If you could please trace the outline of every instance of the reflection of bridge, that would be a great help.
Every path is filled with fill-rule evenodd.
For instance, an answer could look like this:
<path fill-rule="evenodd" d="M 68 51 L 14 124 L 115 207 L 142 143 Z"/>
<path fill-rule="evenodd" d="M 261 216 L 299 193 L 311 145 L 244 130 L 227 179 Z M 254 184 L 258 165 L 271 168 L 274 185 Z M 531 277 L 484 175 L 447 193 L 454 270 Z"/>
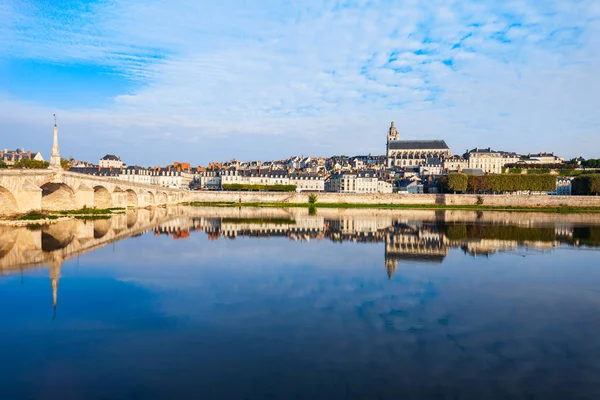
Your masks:
<path fill-rule="evenodd" d="M 65 260 L 70 259 L 129 237 L 142 233 L 151 229 L 160 221 L 164 221 L 174 217 L 180 209 L 174 208 L 131 209 L 126 213 L 114 215 L 110 218 L 87 221 L 75 219 L 45 226 L 40 228 L 12 227 L 0 226 L 0 275 L 8 274 L 17 270 L 22 270 L 44 265 L 48 265 L 52 284 L 55 306 L 57 294 L 58 281 L 62 264 Z"/>
<path fill-rule="evenodd" d="M 95 176 L 64 171 L 60 165 L 60 157 L 58 153 L 57 130 L 55 125 L 55 140 L 50 168 L 39 170 L 16 170 L 0 169 L 0 215 L 6 214 L 23 213 L 33 210 L 45 210 L 52 211 L 77 209 L 85 206 L 101 208 L 120 207 L 142 207 L 158 205 L 175 204 L 184 200 L 185 192 L 180 190 L 130 182 L 111 177 Z"/>
<path fill-rule="evenodd" d="M 446 222 L 443 213 L 431 213 L 431 220 L 422 211 L 408 212 L 404 211 L 400 214 L 377 212 L 372 215 L 345 215 L 326 209 L 322 215 L 309 215 L 306 209 L 199 208 L 179 206 L 173 207 L 128 210 L 127 213 L 113 215 L 110 219 L 93 221 L 69 220 L 35 229 L 7 227 L 0 226 L 0 275 L 48 264 L 55 297 L 62 261 L 112 243 L 151 230 L 156 234 L 165 234 L 177 239 L 185 239 L 195 232 L 204 231 L 212 241 L 221 238 L 233 239 L 241 237 L 258 238 L 281 237 L 296 241 L 317 240 L 329 240 L 335 242 L 384 243 L 385 268 L 390 279 L 401 263 L 418 263 L 441 264 L 451 248 L 461 248 L 466 254 L 487 256 L 500 251 L 512 252 L 522 247 L 545 251 L 564 244 L 575 246 L 600 246 L 600 224 L 581 226 L 579 222 L 541 222 L 524 228 L 519 214 L 507 214 L 510 218 L 501 223 L 475 222 L 469 213 L 464 214 L 462 223 L 454 212 L 450 222 Z"/>

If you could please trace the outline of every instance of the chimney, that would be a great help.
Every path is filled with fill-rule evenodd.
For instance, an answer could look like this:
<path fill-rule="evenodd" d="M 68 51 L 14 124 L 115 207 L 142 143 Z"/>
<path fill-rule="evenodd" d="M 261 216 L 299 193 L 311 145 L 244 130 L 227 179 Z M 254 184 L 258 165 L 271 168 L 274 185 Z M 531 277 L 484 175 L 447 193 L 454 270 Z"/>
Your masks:
<path fill-rule="evenodd" d="M 491 147 L 488 147 L 488 152 L 491 152 Z"/>
<path fill-rule="evenodd" d="M 102 171 L 101 170 L 101 166 L 99 164 L 98 166 L 98 172 Z"/>

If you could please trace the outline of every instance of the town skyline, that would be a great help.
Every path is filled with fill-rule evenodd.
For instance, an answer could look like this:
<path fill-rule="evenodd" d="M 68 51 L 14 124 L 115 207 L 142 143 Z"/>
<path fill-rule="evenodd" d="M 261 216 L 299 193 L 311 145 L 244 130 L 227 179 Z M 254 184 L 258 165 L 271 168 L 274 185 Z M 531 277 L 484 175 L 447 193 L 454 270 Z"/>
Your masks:
<path fill-rule="evenodd" d="M 177 159 L 201 164 L 224 159 L 280 159 L 293 154 L 317 156 L 380 153 L 383 145 L 382 134 L 394 119 L 403 139 L 444 139 L 456 153 L 478 146 L 517 152 L 559 151 L 565 158 L 592 157 L 600 144 L 600 115 L 596 112 L 600 99 L 600 51 L 600 4 L 587 0 L 571 4 L 558 1 L 477 2 L 437 1 L 423 3 L 386 1 L 342 3 L 324 1 L 254 4 L 238 1 L 201 5 L 191 1 L 141 3 L 119 0 L 85 3 L 68 0 L 47 3 L 8 2 L 0 11 L 0 119 L 4 148 L 21 147 L 46 153 L 51 144 L 47 123 L 56 112 L 64 145 L 62 154 L 90 160 L 107 153 L 118 153 L 132 164 L 165 164 Z"/>
<path fill-rule="evenodd" d="M 221 159 L 214 158 L 203 161 L 183 159 L 168 159 L 163 162 L 158 162 L 152 161 L 145 163 L 141 163 L 131 162 L 123 156 L 123 163 L 130 165 L 135 165 L 145 167 L 153 167 L 169 165 L 175 162 L 180 162 L 189 163 L 194 166 L 206 166 L 215 163 L 221 163 L 236 160 L 242 162 L 260 162 L 281 161 L 288 160 L 295 157 L 308 157 L 318 159 L 328 159 L 334 157 L 344 156 L 350 158 L 366 156 L 371 156 L 375 157 L 379 156 L 386 157 L 386 150 L 385 146 L 381 149 L 371 152 L 363 152 L 345 153 L 341 152 L 319 155 L 301 153 L 272 158 L 244 158 L 232 156 Z M 566 160 L 582 157 L 581 155 L 571 156 L 565 156 L 550 149 L 542 149 L 524 152 L 516 151 L 511 148 L 494 148 L 491 146 L 470 146 L 461 151 L 460 150 L 452 151 L 452 146 L 448 146 L 451 154 L 458 155 L 462 155 L 476 149 L 489 149 L 494 151 L 515 153 L 520 155 L 537 154 L 553 154 L 561 155 Z M 97 150 L 93 153 L 97 155 L 95 158 L 89 158 L 79 157 L 73 154 L 62 153 L 63 158 L 67 159 L 70 158 L 94 163 L 104 155 L 114 155 L 120 157 L 121 152 L 113 150 L 107 151 L 101 151 Z M 19 146 L 12 147 L 7 145 L 11 141 L 5 141 L 5 147 L 7 150 L 23 150 L 34 154 L 38 153 L 42 155 L 45 159 L 49 160 L 51 151 L 35 148 L 27 148 Z M 399 131 L 399 136 L 401 140 L 433 140 L 428 138 L 411 138 L 404 137 Z M 590 158 L 597 156 L 597 152 L 592 149 Z M 70 149 L 69 143 L 63 146 L 61 142 L 61 148 Z M 61 130 L 61 141 L 64 140 L 64 134 Z M 447 141 L 444 138 L 435 138 L 434 140 L 440 140 Z M 392 120 L 392 125 L 396 122 Z M 133 159 L 138 159 L 134 155 Z"/>

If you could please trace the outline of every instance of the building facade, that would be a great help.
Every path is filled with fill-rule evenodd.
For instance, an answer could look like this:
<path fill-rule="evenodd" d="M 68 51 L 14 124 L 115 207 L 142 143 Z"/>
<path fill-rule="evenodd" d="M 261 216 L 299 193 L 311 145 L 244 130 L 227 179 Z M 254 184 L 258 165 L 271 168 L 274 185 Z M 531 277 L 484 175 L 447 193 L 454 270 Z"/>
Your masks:
<path fill-rule="evenodd" d="M 371 170 L 363 170 L 356 172 L 348 172 L 338 173 L 331 175 L 327 189 L 329 192 L 348 193 L 393 193 L 393 185 L 386 181 L 379 179 L 375 171 Z"/>
<path fill-rule="evenodd" d="M 480 169 L 485 173 L 489 173 L 500 174 L 505 166 L 506 165 L 515 163 L 519 161 L 519 157 L 515 152 L 495 151 L 490 148 L 484 149 L 475 148 L 475 149 L 466 152 L 463 157 L 468 160 L 468 169 Z"/>
<path fill-rule="evenodd" d="M 11 166 L 20 161 L 24 159 L 29 159 L 39 161 L 45 161 L 41 153 L 37 152 L 33 153 L 30 151 L 26 151 L 22 149 L 17 149 L 15 150 L 7 150 L 9 149 L 0 150 L 0 160 L 4 162 L 6 165 Z"/>
<path fill-rule="evenodd" d="M 399 133 L 393 121 L 388 131 L 387 136 L 386 155 L 388 168 L 399 167 L 404 167 L 419 166 L 425 164 L 428 158 L 436 157 L 442 159 L 452 156 L 450 149 L 444 140 L 400 140 Z"/>
<path fill-rule="evenodd" d="M 107 154 L 99 160 L 99 166 L 102 168 L 115 168 L 119 169 L 124 166 L 124 163 L 122 162 L 120 157 L 111 154 Z"/>

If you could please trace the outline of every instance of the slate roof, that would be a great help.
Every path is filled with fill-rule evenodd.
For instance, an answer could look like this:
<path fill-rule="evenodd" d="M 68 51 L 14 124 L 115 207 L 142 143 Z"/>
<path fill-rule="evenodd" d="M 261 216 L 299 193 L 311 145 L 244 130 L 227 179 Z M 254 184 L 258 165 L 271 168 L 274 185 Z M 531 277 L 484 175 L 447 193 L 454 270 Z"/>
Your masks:
<path fill-rule="evenodd" d="M 372 170 L 360 170 L 357 175 L 362 178 L 369 177 L 375 178 L 376 177 L 376 172 Z"/>
<path fill-rule="evenodd" d="M 102 169 L 94 168 L 70 168 L 69 171 L 72 172 L 80 173 L 84 174 L 102 176 L 117 176 L 120 174 L 120 170 L 116 168 L 112 169 L 108 168 L 100 168 Z"/>
<path fill-rule="evenodd" d="M 107 154 L 100 160 L 108 160 L 119 161 L 119 158 L 116 156 L 111 154 Z"/>
<path fill-rule="evenodd" d="M 389 145 L 389 149 L 394 150 L 423 150 L 421 149 L 429 150 L 431 149 L 442 150 L 450 149 L 444 140 L 398 140 L 396 141 L 390 141 Z"/>
<path fill-rule="evenodd" d="M 468 175 L 481 176 L 485 174 L 483 170 L 481 169 L 466 169 L 466 168 L 462 170 L 462 172 L 463 174 Z"/>

